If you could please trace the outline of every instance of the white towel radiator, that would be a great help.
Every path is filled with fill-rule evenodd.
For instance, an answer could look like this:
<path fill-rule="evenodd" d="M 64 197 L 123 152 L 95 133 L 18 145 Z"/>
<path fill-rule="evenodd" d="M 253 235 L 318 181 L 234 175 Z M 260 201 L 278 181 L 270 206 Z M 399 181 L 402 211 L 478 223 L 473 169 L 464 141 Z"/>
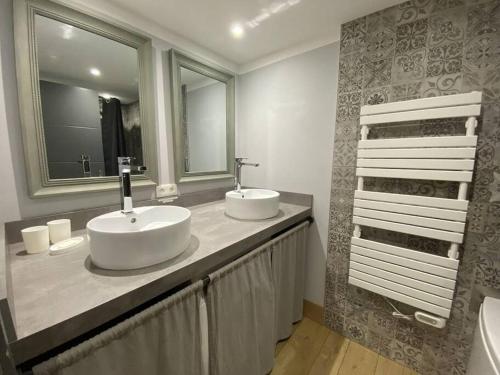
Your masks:
<path fill-rule="evenodd" d="M 458 265 L 458 248 L 463 240 L 468 203 L 467 198 L 468 185 L 472 179 L 477 140 L 475 133 L 477 122 L 476 117 L 480 115 L 482 92 L 472 92 L 463 94 L 421 99 L 362 107 L 360 120 L 361 136 L 358 146 L 356 175 L 358 180 L 355 193 L 353 217 L 354 231 L 351 243 L 351 253 L 349 269 L 349 283 L 442 317 L 449 318 L 456 281 Z M 466 136 L 396 138 L 368 140 L 368 134 L 371 127 L 387 123 L 459 117 L 465 117 Z M 458 199 L 450 199 L 367 191 L 363 190 L 365 177 L 455 181 L 459 183 Z M 361 238 L 362 225 L 450 242 L 448 257 L 430 254 Z"/>

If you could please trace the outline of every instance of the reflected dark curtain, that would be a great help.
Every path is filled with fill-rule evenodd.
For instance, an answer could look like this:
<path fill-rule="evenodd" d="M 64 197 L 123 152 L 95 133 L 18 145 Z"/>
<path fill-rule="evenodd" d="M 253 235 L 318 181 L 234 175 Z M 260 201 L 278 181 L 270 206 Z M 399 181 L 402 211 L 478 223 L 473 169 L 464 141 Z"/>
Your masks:
<path fill-rule="evenodd" d="M 102 138 L 104 158 L 105 172 L 106 176 L 113 176 L 118 175 L 118 170 L 117 157 L 122 156 L 128 156 L 127 153 L 121 108 L 121 104 L 119 100 L 115 98 L 102 100 L 102 117 L 101 122 Z"/>

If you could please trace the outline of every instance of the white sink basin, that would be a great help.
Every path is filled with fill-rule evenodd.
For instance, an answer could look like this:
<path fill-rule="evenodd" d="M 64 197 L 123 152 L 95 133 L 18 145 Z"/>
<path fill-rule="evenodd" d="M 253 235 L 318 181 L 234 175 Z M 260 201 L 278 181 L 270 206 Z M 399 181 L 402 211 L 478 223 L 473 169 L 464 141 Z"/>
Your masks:
<path fill-rule="evenodd" d="M 191 218 L 191 212 L 185 208 L 174 206 L 149 206 L 136 208 L 133 213 L 126 214 L 116 211 L 99 216 L 87 222 L 87 231 L 89 239 L 91 259 L 96 266 L 107 269 L 118 270 L 136 269 L 160 263 L 176 256 L 183 252 L 189 246 L 191 234 L 190 230 Z"/>
<path fill-rule="evenodd" d="M 239 219 L 255 220 L 271 218 L 277 215 L 279 211 L 279 193 L 271 190 L 259 189 L 241 189 L 241 192 L 235 191 L 226 192 L 226 215 Z"/>

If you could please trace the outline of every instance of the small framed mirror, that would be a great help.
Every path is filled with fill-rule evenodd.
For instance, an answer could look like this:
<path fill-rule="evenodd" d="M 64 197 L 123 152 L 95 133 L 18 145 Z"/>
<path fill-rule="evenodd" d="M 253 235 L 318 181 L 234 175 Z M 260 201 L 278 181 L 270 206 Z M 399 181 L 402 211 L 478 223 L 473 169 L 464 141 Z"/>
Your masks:
<path fill-rule="evenodd" d="M 121 29 L 89 16 L 47 0 L 17 0 L 15 4 L 16 55 L 19 93 L 26 163 L 31 196 L 38 197 L 81 192 L 118 189 L 118 170 L 117 157 L 132 156 L 136 165 L 146 165 L 148 173 L 139 173 L 133 176 L 132 184 L 136 186 L 153 186 L 156 174 L 154 115 L 152 108 L 152 58 L 151 41 L 147 38 Z"/>
<path fill-rule="evenodd" d="M 212 65 L 198 61 L 191 57 L 172 49 L 169 53 L 169 59 L 171 76 L 174 149 L 176 182 L 181 183 L 206 180 L 233 178 L 234 154 L 235 143 L 234 134 L 234 76 Z"/>

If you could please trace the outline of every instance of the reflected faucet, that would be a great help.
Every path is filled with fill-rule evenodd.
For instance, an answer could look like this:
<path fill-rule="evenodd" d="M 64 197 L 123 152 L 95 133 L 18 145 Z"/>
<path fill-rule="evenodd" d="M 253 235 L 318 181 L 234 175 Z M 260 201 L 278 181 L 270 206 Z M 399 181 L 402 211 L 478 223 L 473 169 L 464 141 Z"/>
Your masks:
<path fill-rule="evenodd" d="M 235 158 L 234 173 L 235 177 L 234 182 L 234 188 L 237 192 L 241 192 L 241 170 L 242 166 L 249 166 L 258 167 L 260 163 L 247 163 L 242 161 L 247 159 L 248 158 L 243 158 L 239 157 L 241 158 Z"/>
<path fill-rule="evenodd" d="M 136 158 L 130 157 L 118 157 L 119 180 L 120 184 L 121 206 L 121 213 L 129 213 L 133 212 L 133 206 L 131 190 L 131 180 L 130 176 L 132 170 L 134 170 L 142 172 L 148 169 L 144 166 L 139 166 L 131 167 L 131 161 Z"/>

